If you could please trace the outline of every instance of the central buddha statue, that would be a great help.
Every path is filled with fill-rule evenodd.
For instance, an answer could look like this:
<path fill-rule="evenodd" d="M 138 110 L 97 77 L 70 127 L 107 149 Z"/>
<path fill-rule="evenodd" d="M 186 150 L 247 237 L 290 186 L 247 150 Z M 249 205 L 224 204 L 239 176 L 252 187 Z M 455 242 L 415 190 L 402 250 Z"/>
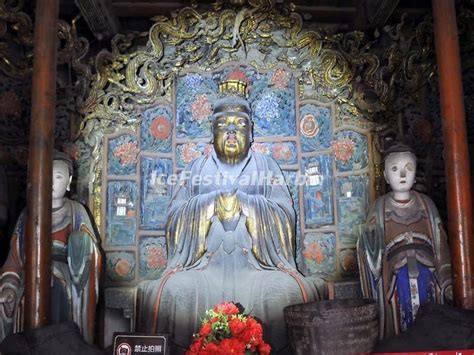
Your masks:
<path fill-rule="evenodd" d="M 192 334 L 197 332 L 206 310 L 223 301 L 240 303 L 250 315 L 257 317 L 262 322 L 264 339 L 272 345 L 272 353 L 289 351 L 283 312 L 285 306 L 315 300 L 317 296 L 316 286 L 297 271 L 295 261 L 295 213 L 292 200 L 280 168 L 273 159 L 250 150 L 253 135 L 249 104 L 245 98 L 246 84 L 239 81 L 227 81 L 219 85 L 220 98 L 215 102 L 212 119 L 213 151 L 192 161 L 182 173 L 173 193 L 167 220 L 166 234 L 168 253 L 168 265 L 161 279 L 141 283 L 139 290 L 139 313 L 137 326 L 140 332 L 170 334 L 177 353 L 184 351 L 192 341 Z"/>

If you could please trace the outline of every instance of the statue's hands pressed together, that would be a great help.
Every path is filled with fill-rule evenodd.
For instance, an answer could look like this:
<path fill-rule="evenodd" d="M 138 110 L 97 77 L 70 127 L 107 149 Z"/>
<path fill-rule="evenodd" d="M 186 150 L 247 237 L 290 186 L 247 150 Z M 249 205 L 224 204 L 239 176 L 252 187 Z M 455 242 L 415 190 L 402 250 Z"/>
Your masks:
<path fill-rule="evenodd" d="M 216 213 L 219 219 L 224 227 L 225 231 L 230 231 L 234 230 L 238 222 L 240 216 L 241 208 L 239 199 L 237 195 L 237 191 L 235 190 L 221 192 L 217 197 L 216 206 Z"/>

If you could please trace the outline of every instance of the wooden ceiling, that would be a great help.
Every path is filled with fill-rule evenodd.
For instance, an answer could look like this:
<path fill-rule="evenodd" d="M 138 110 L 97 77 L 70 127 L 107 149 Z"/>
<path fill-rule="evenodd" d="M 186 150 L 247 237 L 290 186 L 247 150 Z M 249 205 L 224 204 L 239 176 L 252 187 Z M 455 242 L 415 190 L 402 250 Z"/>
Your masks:
<path fill-rule="evenodd" d="M 159 15 L 167 16 L 180 9 L 195 3 L 200 9 L 209 9 L 216 0 L 182 0 L 176 1 L 144 0 L 60 0 L 60 17 L 67 20 L 81 14 L 91 34 L 100 40 L 111 36 L 118 31 L 125 32 L 132 30 L 143 31 L 148 29 L 151 25 L 150 18 Z M 366 30 L 371 28 L 380 27 L 390 21 L 398 22 L 402 14 L 406 13 L 409 17 L 420 17 L 431 12 L 430 0 L 294 0 L 290 1 L 282 0 L 273 0 L 277 5 L 294 4 L 296 11 L 301 14 L 306 21 L 310 21 L 321 26 L 335 26 L 343 30 Z M 220 0 L 224 2 L 237 3 L 245 3 L 247 0 Z"/>

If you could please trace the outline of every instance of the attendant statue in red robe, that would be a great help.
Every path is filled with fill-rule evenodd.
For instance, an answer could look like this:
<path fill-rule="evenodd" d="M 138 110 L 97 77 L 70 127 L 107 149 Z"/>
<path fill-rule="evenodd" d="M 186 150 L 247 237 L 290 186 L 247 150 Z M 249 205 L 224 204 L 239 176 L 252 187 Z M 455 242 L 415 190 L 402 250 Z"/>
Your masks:
<path fill-rule="evenodd" d="M 64 196 L 71 185 L 73 167 L 71 160 L 63 153 L 55 152 L 53 165 L 52 206 L 52 275 L 51 306 L 50 323 L 56 323 L 72 320 L 78 325 L 85 340 L 92 344 L 95 322 L 96 306 L 98 298 L 98 287 L 101 259 L 101 255 L 99 251 L 99 242 L 88 214 L 82 205 Z M 25 232 L 26 210 L 24 210 L 18 220 L 10 244 L 10 250 L 7 260 L 0 271 L 0 342 L 5 337 L 13 332 L 22 330 L 21 305 L 24 287 L 25 243 Z"/>

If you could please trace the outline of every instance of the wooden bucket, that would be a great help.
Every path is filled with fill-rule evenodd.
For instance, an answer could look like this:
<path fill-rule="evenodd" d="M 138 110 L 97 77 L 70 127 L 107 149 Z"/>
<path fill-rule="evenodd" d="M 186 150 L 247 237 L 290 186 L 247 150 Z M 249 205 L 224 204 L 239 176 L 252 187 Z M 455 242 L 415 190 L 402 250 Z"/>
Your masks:
<path fill-rule="evenodd" d="M 341 299 L 328 301 L 319 301 L 293 305 L 285 307 L 284 315 L 292 347 L 296 355 L 319 354 L 341 354 L 370 352 L 374 347 L 378 338 L 378 314 L 376 301 L 366 299 Z"/>

